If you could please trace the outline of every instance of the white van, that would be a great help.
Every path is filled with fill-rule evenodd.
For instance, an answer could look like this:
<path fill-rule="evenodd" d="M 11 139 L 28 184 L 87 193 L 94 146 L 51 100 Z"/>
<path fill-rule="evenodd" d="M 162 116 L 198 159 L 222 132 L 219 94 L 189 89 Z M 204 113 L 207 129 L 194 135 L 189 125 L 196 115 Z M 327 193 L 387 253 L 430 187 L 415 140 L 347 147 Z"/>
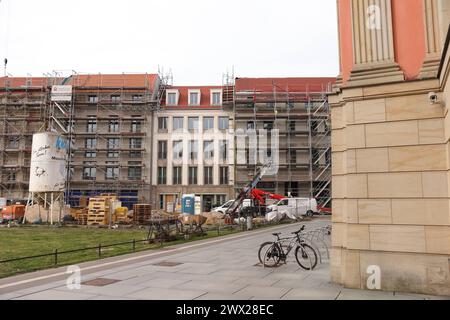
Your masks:
<path fill-rule="evenodd" d="M 230 200 L 220 206 L 212 209 L 212 212 L 216 212 L 220 213 L 225 214 L 229 207 L 233 204 L 235 200 Z M 250 199 L 245 199 L 243 203 L 242 204 L 240 209 L 247 207 L 252 205 Z"/>
<path fill-rule="evenodd" d="M 280 214 L 284 214 L 291 219 L 295 219 L 304 216 L 312 217 L 313 215 L 318 213 L 318 207 L 316 199 L 302 198 L 286 198 L 281 200 L 277 203 L 268 207 L 266 212 L 277 212 Z"/>

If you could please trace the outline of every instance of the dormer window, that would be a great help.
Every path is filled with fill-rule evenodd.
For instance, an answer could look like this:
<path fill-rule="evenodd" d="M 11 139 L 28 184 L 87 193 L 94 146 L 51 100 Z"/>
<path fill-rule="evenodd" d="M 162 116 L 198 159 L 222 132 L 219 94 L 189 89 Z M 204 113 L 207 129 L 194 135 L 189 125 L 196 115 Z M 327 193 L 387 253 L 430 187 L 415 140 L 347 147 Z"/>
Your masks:
<path fill-rule="evenodd" d="M 171 105 L 176 105 L 176 93 L 168 93 L 168 104 Z"/>
<path fill-rule="evenodd" d="M 192 106 L 196 106 L 200 105 L 200 90 L 189 90 L 189 105 Z"/>
<path fill-rule="evenodd" d="M 179 95 L 178 90 L 167 90 L 167 92 L 166 101 L 168 106 L 174 106 L 178 105 L 178 103 Z"/>
<path fill-rule="evenodd" d="M 211 90 L 211 105 L 214 106 L 221 106 L 222 104 L 222 90 Z"/>

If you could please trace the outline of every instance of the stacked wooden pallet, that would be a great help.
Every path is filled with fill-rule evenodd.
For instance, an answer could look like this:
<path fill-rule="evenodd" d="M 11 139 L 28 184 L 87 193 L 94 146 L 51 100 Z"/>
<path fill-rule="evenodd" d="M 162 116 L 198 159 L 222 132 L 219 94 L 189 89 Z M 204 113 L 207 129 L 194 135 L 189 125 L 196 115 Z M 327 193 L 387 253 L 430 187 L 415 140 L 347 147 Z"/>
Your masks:
<path fill-rule="evenodd" d="M 88 208 L 84 208 L 74 207 L 76 208 L 71 208 L 70 211 L 71 216 L 76 220 L 79 225 L 86 225 L 87 223 L 88 212 Z"/>
<path fill-rule="evenodd" d="M 109 199 L 102 197 L 96 198 L 90 198 L 89 203 L 88 217 L 87 221 L 87 225 L 104 225 L 108 224 L 110 211 Z"/>
<path fill-rule="evenodd" d="M 134 223 L 142 224 L 148 222 L 151 218 L 152 214 L 151 205 L 147 204 L 134 204 L 133 207 L 133 219 Z"/>
<path fill-rule="evenodd" d="M 88 215 L 88 210 L 89 209 L 85 208 L 82 213 L 78 213 L 76 216 L 76 220 L 79 225 L 87 225 Z"/>

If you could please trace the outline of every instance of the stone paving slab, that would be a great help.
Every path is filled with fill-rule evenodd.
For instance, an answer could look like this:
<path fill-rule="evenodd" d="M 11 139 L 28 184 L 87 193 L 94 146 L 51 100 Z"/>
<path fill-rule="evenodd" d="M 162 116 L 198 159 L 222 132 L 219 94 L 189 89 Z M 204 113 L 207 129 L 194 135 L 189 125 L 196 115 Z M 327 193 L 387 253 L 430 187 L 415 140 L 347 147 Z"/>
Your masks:
<path fill-rule="evenodd" d="M 155 300 L 192 300 L 203 295 L 207 293 L 207 291 L 182 290 L 175 289 L 153 288 L 147 288 L 142 290 L 141 290 L 125 296 L 125 297 L 134 299 Z"/>
<path fill-rule="evenodd" d="M 13 299 L 14 300 L 86 300 L 95 297 L 95 294 L 90 294 L 74 292 L 66 292 L 50 289 L 52 290 L 47 290 L 27 295 Z"/>
<path fill-rule="evenodd" d="M 335 300 L 338 296 L 340 292 L 340 288 L 329 288 L 325 289 L 323 288 L 317 289 L 313 288 L 309 288 L 306 290 L 303 288 L 296 288 L 298 289 L 293 289 L 289 291 L 286 295 L 282 297 L 282 300 Z"/>
<path fill-rule="evenodd" d="M 235 292 L 235 294 L 239 295 L 250 296 L 257 299 L 269 299 L 278 300 L 282 298 L 290 289 L 288 288 L 284 288 L 272 287 L 262 286 L 250 285 L 246 287 L 239 291 Z"/>

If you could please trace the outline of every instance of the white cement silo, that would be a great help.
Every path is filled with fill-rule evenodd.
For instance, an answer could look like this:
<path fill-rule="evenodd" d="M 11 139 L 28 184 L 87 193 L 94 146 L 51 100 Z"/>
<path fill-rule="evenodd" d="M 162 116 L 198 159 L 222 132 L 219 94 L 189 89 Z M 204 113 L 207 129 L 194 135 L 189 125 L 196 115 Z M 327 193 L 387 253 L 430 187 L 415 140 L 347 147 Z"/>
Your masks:
<path fill-rule="evenodd" d="M 42 133 L 33 134 L 32 150 L 30 170 L 30 178 L 29 191 L 42 193 L 45 192 L 63 192 L 65 189 L 65 184 L 67 177 L 67 169 L 68 143 L 66 139 L 57 133 L 47 132 Z"/>

